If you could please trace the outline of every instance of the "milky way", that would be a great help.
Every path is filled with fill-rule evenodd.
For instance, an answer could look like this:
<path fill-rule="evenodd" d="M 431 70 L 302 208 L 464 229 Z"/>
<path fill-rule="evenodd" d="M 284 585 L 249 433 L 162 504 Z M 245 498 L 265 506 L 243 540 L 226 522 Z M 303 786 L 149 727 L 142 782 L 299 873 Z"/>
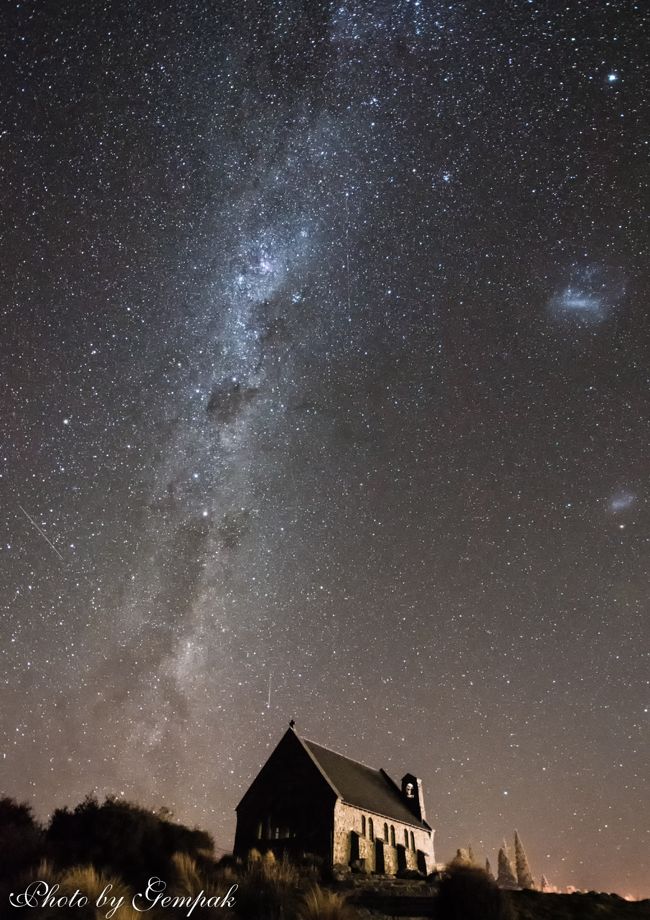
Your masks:
<path fill-rule="evenodd" d="M 518 827 L 535 872 L 557 883 L 647 895 L 648 639 L 648 290 L 642 201 L 647 155 L 641 105 L 648 85 L 641 51 L 646 19 L 633 3 L 491 6 L 425 2 L 177 4 L 106 6 L 92 1 L 59 11 L 28 3 L 12 7 L 3 45 L 2 412 L 3 779 L 9 794 L 33 801 L 40 816 L 93 790 L 169 807 L 181 820 L 207 827 L 223 849 L 232 845 L 234 806 L 292 716 L 304 735 L 399 776 L 408 770 L 422 776 L 441 859 L 468 843 L 492 860 L 502 837 Z"/>

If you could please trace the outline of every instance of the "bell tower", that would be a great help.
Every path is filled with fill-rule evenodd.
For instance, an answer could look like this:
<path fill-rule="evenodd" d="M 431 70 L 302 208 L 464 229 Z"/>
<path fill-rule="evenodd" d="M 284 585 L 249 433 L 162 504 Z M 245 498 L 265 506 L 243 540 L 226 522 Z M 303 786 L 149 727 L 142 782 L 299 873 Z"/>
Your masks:
<path fill-rule="evenodd" d="M 411 774 L 406 774 L 401 781 L 401 785 L 402 795 L 408 808 L 422 821 L 426 821 L 426 814 L 423 796 L 422 781 L 421 779 Z"/>

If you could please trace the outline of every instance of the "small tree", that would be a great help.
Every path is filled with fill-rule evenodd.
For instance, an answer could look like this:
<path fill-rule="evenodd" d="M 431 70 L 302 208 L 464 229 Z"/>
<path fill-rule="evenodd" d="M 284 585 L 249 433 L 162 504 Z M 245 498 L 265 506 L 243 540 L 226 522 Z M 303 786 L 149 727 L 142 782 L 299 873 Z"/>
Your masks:
<path fill-rule="evenodd" d="M 535 885 L 524 848 L 517 831 L 515 830 L 514 840 L 515 844 L 515 855 L 517 878 L 518 886 L 524 889 L 534 889 Z"/>
<path fill-rule="evenodd" d="M 498 854 L 498 869 L 497 884 L 500 888 L 509 889 L 517 889 L 517 880 L 514 871 L 507 849 L 505 840 Z"/>

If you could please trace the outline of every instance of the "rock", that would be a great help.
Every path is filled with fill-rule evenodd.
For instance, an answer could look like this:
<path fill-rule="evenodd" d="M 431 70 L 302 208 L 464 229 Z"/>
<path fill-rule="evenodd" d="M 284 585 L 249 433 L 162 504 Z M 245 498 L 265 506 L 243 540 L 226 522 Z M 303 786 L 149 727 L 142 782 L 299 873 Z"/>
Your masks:
<path fill-rule="evenodd" d="M 352 871 L 351 867 L 345 864 L 337 863 L 332 866 L 332 876 L 335 881 L 344 881 L 350 878 Z"/>
<path fill-rule="evenodd" d="M 397 878 L 403 879 L 420 880 L 424 880 L 424 876 L 419 870 L 413 869 L 404 869 L 397 873 Z"/>

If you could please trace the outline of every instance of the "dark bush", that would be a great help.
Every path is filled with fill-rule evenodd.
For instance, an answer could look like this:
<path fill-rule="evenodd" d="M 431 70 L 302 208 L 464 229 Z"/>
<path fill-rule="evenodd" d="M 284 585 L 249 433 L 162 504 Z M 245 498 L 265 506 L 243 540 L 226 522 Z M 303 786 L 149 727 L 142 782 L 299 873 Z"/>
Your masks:
<path fill-rule="evenodd" d="M 208 833 L 171 822 L 153 812 L 130 803 L 108 798 L 101 804 L 93 797 L 89 797 L 71 811 L 66 808 L 56 809 L 46 832 L 47 849 L 50 857 L 58 867 L 63 868 L 79 864 L 91 864 L 100 871 L 117 874 L 129 885 L 138 886 L 154 875 L 164 878 L 173 876 L 171 858 L 174 853 L 185 853 L 200 860 L 213 849 L 213 841 Z"/>
<path fill-rule="evenodd" d="M 3 797 L 0 801 L 0 881 L 8 882 L 38 864 L 43 856 L 44 839 L 42 829 L 33 816 L 31 806 L 25 803 L 17 803 L 13 798 Z"/>
<path fill-rule="evenodd" d="M 440 920 L 509 920 L 510 916 L 509 908 L 501 891 L 483 869 L 467 866 L 453 866 L 445 874 L 440 884 L 436 901 L 436 917 Z"/>

